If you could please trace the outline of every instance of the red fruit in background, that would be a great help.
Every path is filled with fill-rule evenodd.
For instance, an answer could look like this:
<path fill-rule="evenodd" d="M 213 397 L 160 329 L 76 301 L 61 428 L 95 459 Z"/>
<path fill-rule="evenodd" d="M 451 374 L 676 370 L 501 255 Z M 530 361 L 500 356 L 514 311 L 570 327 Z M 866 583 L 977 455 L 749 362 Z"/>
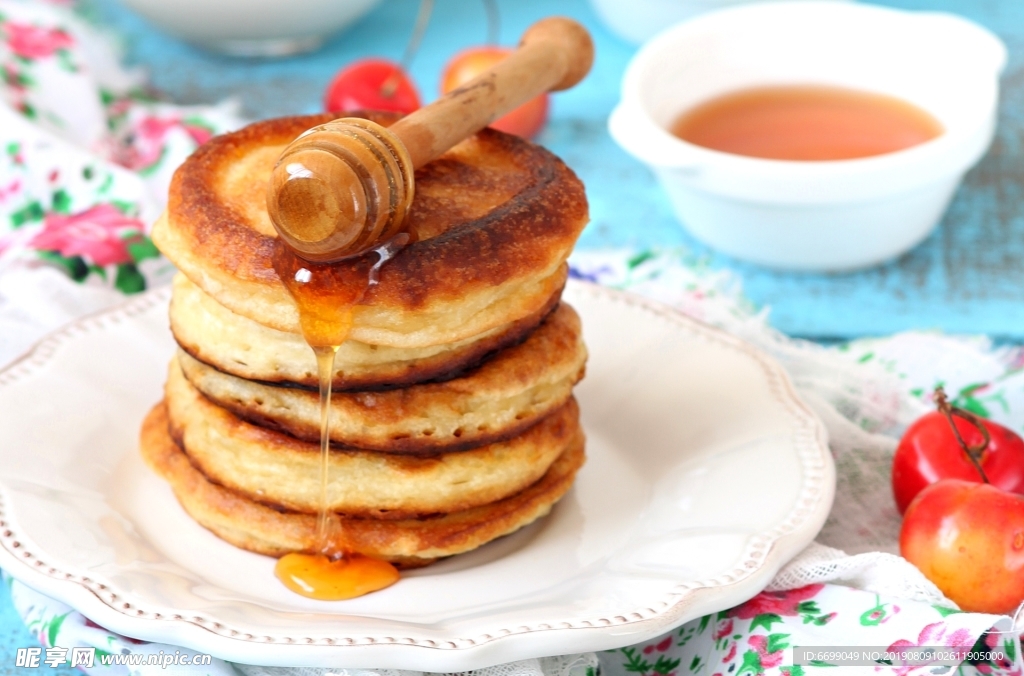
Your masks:
<path fill-rule="evenodd" d="M 504 59 L 513 50 L 499 47 L 479 47 L 469 49 L 459 53 L 447 64 L 443 73 L 441 84 L 442 93 L 447 93 L 461 86 Z M 523 138 L 532 138 L 542 129 L 547 119 L 548 105 L 548 96 L 544 94 L 529 101 L 488 125 L 503 132 L 517 135 Z"/>
<path fill-rule="evenodd" d="M 926 487 L 941 479 L 958 479 L 981 483 L 982 478 L 964 449 L 959 444 L 948 419 L 943 413 L 937 411 L 922 416 L 909 427 L 897 447 L 893 461 L 892 478 L 894 496 L 900 512 L 904 513 L 915 496 Z M 990 483 L 995 487 L 1015 493 L 1024 493 L 1024 440 L 1012 431 L 995 422 L 978 420 L 987 430 L 991 438 L 979 455 L 979 462 Z M 974 423 L 955 414 L 952 418 L 965 443 L 971 447 L 980 447 L 984 441 L 983 435 Z"/>
<path fill-rule="evenodd" d="M 407 114 L 416 110 L 421 106 L 420 99 L 415 87 L 409 77 L 397 63 L 382 59 L 365 59 L 353 63 L 339 71 L 330 84 L 325 93 L 324 104 L 325 109 L 330 112 L 342 112 L 363 109 L 393 111 Z"/>
<path fill-rule="evenodd" d="M 991 485 L 947 478 L 925 488 L 909 506 L 903 522 L 900 539 L 900 552 L 945 594 L 965 611 L 1011 615 L 1024 600 L 1024 497 L 998 489 Z"/>

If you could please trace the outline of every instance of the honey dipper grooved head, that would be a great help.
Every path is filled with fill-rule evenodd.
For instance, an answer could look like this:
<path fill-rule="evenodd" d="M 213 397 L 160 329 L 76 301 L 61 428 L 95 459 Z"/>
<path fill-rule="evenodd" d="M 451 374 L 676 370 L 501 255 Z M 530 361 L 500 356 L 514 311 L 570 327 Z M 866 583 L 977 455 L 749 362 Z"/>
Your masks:
<path fill-rule="evenodd" d="M 376 242 L 398 234 L 413 198 L 413 166 L 404 145 L 386 128 L 363 118 L 342 118 L 308 130 L 285 149 L 271 174 L 267 208 L 281 238 L 302 257 L 315 262 L 328 262 L 365 251 Z"/>

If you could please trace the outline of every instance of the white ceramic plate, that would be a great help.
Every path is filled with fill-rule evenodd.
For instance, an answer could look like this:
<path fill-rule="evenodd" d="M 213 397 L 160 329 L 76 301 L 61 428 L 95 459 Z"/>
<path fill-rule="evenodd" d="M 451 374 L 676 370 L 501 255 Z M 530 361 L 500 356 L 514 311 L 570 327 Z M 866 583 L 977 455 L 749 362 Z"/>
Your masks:
<path fill-rule="evenodd" d="M 235 549 L 190 521 L 166 485 L 142 464 L 135 445 L 143 414 L 158 400 L 173 346 L 165 318 L 169 291 L 161 290 L 62 329 L 0 375 L 0 566 L 23 582 L 73 606 L 103 626 L 137 638 L 182 645 L 229 660 L 267 665 L 368 667 L 455 671 L 532 657 L 614 648 L 651 638 L 690 619 L 740 603 L 762 589 L 785 562 L 811 541 L 827 517 L 834 491 L 834 471 L 823 426 L 798 399 L 780 366 L 737 339 L 637 297 L 574 281 L 565 295 L 581 314 L 591 355 L 586 379 L 578 388 L 589 457 L 574 487 L 547 519 L 480 549 L 407 574 L 388 590 L 346 602 L 315 602 L 290 593 L 272 576 L 273 559 Z"/>

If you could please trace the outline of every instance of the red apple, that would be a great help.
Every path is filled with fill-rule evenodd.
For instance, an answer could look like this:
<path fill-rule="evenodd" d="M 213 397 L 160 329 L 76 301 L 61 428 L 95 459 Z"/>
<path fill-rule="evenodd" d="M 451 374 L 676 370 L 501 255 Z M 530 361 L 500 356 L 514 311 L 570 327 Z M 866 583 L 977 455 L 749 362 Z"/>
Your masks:
<path fill-rule="evenodd" d="M 939 410 L 922 416 L 909 427 L 897 447 L 893 461 L 892 482 L 894 495 L 899 511 L 903 514 L 915 496 L 927 486 L 941 479 L 959 479 L 967 481 L 982 482 L 982 477 L 964 449 L 959 445 L 948 418 Z M 1024 440 L 1012 431 L 997 423 L 972 417 L 973 421 L 960 416 L 970 414 L 951 407 L 953 420 L 963 440 L 969 447 L 980 448 L 978 461 L 988 480 L 996 487 L 1015 493 L 1024 493 Z M 984 426 L 990 436 L 987 445 L 978 425 Z M 936 392 L 941 406 L 946 406 L 945 395 Z"/>
<path fill-rule="evenodd" d="M 948 597 L 966 611 L 1002 614 L 1012 614 L 1024 601 L 1024 496 L 1005 491 L 988 484 L 946 478 L 933 484 L 920 492 L 907 509 L 902 526 L 900 541 L 900 553 L 912 563 Z"/>
<path fill-rule="evenodd" d="M 460 52 L 446 66 L 442 76 L 441 87 L 443 93 L 447 93 L 470 81 L 478 75 L 506 58 L 512 49 L 497 47 L 477 47 Z M 544 94 L 525 103 L 489 125 L 493 128 L 528 139 L 534 137 L 543 127 L 547 118 L 548 104 L 548 96 Z"/>
<path fill-rule="evenodd" d="M 328 112 L 342 112 L 361 109 L 391 111 L 407 114 L 420 108 L 420 100 L 414 84 L 399 64 L 383 59 L 364 59 L 352 63 L 337 73 L 325 92 L 324 107 Z"/>

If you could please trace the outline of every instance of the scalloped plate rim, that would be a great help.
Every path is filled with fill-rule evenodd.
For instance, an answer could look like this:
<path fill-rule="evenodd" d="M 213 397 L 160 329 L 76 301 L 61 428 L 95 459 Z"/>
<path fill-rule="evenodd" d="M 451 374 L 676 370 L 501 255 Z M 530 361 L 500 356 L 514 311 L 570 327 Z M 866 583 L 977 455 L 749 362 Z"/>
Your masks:
<path fill-rule="evenodd" d="M 513 627 L 483 638 L 442 641 L 385 637 L 348 638 L 315 644 L 289 637 L 266 643 L 212 619 L 154 616 L 131 603 L 131 593 L 110 589 L 100 582 L 83 578 L 42 561 L 19 545 L 16 521 L 5 512 L 10 501 L 7 488 L 0 481 L 0 566 L 15 579 L 70 606 L 112 631 L 139 639 L 181 646 L 231 661 L 269 666 L 336 666 L 342 661 L 350 668 L 398 668 L 443 671 L 470 670 L 505 662 L 547 655 L 614 649 L 652 638 L 691 619 L 740 603 L 765 588 L 780 568 L 814 539 L 829 513 L 835 489 L 835 471 L 823 423 L 798 397 L 787 375 L 775 360 L 738 338 L 686 316 L 672 308 L 641 296 L 573 279 L 567 286 L 567 294 L 588 294 L 608 303 L 622 303 L 676 322 L 690 332 L 742 351 L 755 359 L 780 388 L 779 396 L 811 430 L 812 443 L 820 461 L 814 504 L 806 507 L 795 521 L 795 507 L 774 535 L 757 534 L 746 551 L 748 564 L 756 559 L 756 565 L 736 579 L 698 581 L 666 594 L 658 609 L 647 615 L 634 612 L 612 618 L 591 618 L 555 626 Z M 120 322 L 168 301 L 171 291 L 164 286 L 114 307 L 78 319 L 48 335 L 23 355 L 0 370 L 0 388 L 11 386 L 19 372 L 26 373 L 49 360 L 60 346 L 80 332 L 104 327 L 106 322 Z M 119 608 L 102 594 L 125 599 Z M 802 492 L 808 490 L 806 474 Z"/>

